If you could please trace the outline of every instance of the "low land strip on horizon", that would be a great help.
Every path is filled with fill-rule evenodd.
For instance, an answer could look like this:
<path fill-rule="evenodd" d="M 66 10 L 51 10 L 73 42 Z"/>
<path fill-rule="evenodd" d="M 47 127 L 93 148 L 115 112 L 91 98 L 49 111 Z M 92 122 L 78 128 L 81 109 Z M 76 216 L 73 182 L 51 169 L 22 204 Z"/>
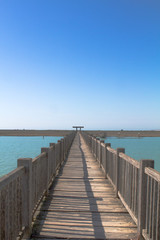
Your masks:
<path fill-rule="evenodd" d="M 112 130 L 83 130 L 94 136 L 99 137 L 104 137 L 102 138 L 109 137 L 160 137 L 160 131 L 154 130 Z M 66 136 L 66 135 L 71 133 L 73 130 L 30 130 L 22 129 L 24 130 L 16 129 L 1 129 L 0 132 L 0 136 Z"/>

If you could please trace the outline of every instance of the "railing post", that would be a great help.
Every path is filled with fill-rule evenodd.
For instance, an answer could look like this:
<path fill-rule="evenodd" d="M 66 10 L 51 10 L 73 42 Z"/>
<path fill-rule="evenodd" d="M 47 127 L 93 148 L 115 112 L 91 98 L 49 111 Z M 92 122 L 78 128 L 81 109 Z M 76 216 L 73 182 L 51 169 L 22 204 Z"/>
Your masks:
<path fill-rule="evenodd" d="M 99 160 L 98 157 L 99 147 L 99 143 L 100 139 L 98 138 L 96 138 L 96 160 L 98 161 Z"/>
<path fill-rule="evenodd" d="M 46 154 L 46 194 L 48 194 L 49 180 L 49 160 L 48 156 L 49 148 L 44 147 L 42 148 L 41 149 L 41 153 L 45 152 Z"/>
<path fill-rule="evenodd" d="M 93 157 L 95 154 L 95 139 L 96 138 L 92 137 L 92 151 Z"/>
<path fill-rule="evenodd" d="M 97 140 L 95 136 L 94 138 L 94 154 L 93 154 L 96 159 L 97 144 Z"/>
<path fill-rule="evenodd" d="M 119 179 L 120 181 L 119 176 L 119 161 L 120 163 L 119 158 L 119 154 L 120 152 L 125 153 L 125 148 L 118 148 L 116 150 L 117 152 L 116 156 L 116 160 L 115 175 L 116 179 L 115 180 L 115 187 L 116 197 L 118 197 L 119 185 Z"/>
<path fill-rule="evenodd" d="M 93 155 L 93 135 L 91 138 L 91 151 Z"/>
<path fill-rule="evenodd" d="M 54 176 L 55 175 L 56 167 L 56 163 L 55 150 L 55 143 L 50 143 L 50 147 L 54 148 L 53 149 L 53 153 L 52 157 L 54 157 L 50 160 L 53 161 L 53 170 L 52 175 Z"/>
<path fill-rule="evenodd" d="M 106 148 L 105 155 L 106 155 L 105 159 L 104 163 L 105 161 L 104 171 L 105 169 L 106 178 L 107 176 L 107 164 L 108 156 L 107 151 L 108 153 L 107 147 L 111 147 L 111 143 L 105 143 L 105 150 Z"/>
<path fill-rule="evenodd" d="M 59 146 L 57 145 L 59 144 L 58 141 L 55 145 L 55 159 L 56 165 L 55 163 L 56 167 L 56 171 L 57 171 L 59 162 L 59 158 L 58 151 Z"/>
<path fill-rule="evenodd" d="M 63 163 L 64 159 L 64 139 L 61 139 L 61 160 Z"/>
<path fill-rule="evenodd" d="M 140 161 L 139 178 L 139 191 L 138 208 L 138 232 L 140 236 L 140 239 L 144 239 L 142 237 L 142 231 L 145 227 L 146 211 L 146 202 L 147 184 L 147 177 L 144 171 L 145 169 L 145 167 L 149 167 L 154 168 L 154 161 L 152 160 L 142 160 Z"/>
<path fill-rule="evenodd" d="M 61 167 L 61 140 L 58 140 L 59 146 L 59 167 Z"/>
<path fill-rule="evenodd" d="M 65 144 L 66 140 L 67 139 L 63 138 L 63 158 L 65 161 L 66 155 L 66 150 L 65 146 L 66 142 Z"/>
<path fill-rule="evenodd" d="M 51 147 L 55 146 L 55 143 L 50 143 L 50 147 Z"/>
<path fill-rule="evenodd" d="M 31 232 L 32 220 L 32 208 L 33 210 L 32 201 L 32 158 L 19 158 L 17 161 L 17 165 L 18 167 L 23 166 L 25 167 L 25 174 L 22 181 L 22 204 L 23 212 L 22 221 L 22 225 L 25 226 L 25 235 L 26 237 L 30 236 Z"/>
<path fill-rule="evenodd" d="M 97 161 L 101 162 L 100 161 L 99 157 L 100 153 L 100 140 L 101 139 L 97 138 L 97 156 L 96 154 Z"/>
<path fill-rule="evenodd" d="M 101 144 L 104 143 L 104 140 L 101 140 L 100 143 L 100 156 L 99 163 L 101 169 L 102 159 L 102 148 Z"/>
<path fill-rule="evenodd" d="M 55 143 L 50 143 L 50 147 L 54 147 L 55 145 Z"/>

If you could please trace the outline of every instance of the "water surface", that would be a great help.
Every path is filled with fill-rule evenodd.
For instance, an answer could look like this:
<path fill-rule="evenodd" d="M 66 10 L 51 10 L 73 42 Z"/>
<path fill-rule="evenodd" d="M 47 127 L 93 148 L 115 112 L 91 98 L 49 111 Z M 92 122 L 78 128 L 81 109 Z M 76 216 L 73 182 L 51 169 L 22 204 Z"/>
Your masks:
<path fill-rule="evenodd" d="M 144 159 L 151 159 L 155 160 L 155 169 L 159 171 L 160 173 L 160 137 L 153 137 L 135 138 L 126 138 L 128 137 L 123 138 L 109 137 L 105 139 L 106 144 L 107 143 L 111 143 L 111 147 L 115 149 L 118 148 L 125 148 L 125 153 L 131 157 L 137 160 Z"/>
<path fill-rule="evenodd" d="M 22 137 L 18 136 L 16 137 L 10 136 L 10 137 L 6 136 L 4 137 L 0 137 L 0 177 L 7 173 L 11 171 L 17 167 L 17 158 L 24 158 L 29 157 L 33 158 L 41 153 L 41 147 L 48 147 L 51 142 L 55 143 L 63 137 L 52 137 L 48 136 L 44 137 Z M 111 147 L 115 149 L 119 147 L 125 148 L 125 153 L 131 157 L 137 160 L 144 159 L 151 159 L 155 160 L 155 169 L 160 172 L 160 137 L 155 137 L 133 138 L 123 138 L 109 137 L 105 139 L 105 143 L 111 143 Z"/>
<path fill-rule="evenodd" d="M 17 167 L 17 159 L 20 158 L 33 158 L 40 154 L 41 152 L 41 147 L 49 147 L 49 143 L 55 143 L 63 137 L 52 137 L 48 136 L 42 137 L 43 136 L 33 137 L 26 137 L 16 136 L 18 137 L 12 136 L 0 136 L 0 176 L 1 176 L 11 171 Z"/>

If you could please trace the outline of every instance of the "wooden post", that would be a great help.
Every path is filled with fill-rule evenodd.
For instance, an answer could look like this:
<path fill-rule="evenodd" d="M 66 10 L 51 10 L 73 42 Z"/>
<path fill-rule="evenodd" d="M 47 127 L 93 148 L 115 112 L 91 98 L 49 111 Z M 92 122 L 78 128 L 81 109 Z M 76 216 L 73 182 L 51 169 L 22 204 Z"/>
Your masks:
<path fill-rule="evenodd" d="M 55 146 L 55 143 L 50 143 L 50 147 Z"/>
<path fill-rule="evenodd" d="M 32 220 L 32 208 L 33 210 L 32 201 L 32 158 L 21 158 L 17 160 L 17 165 L 18 167 L 23 166 L 25 167 L 25 174 L 22 181 L 22 206 L 23 210 L 22 223 L 24 227 L 25 225 L 25 235 L 26 237 L 30 236 L 31 232 Z"/>
<path fill-rule="evenodd" d="M 62 153 L 61 152 L 62 144 L 61 140 L 58 140 L 59 146 L 59 165 L 60 163 L 59 167 L 61 167 L 61 157 Z"/>
<path fill-rule="evenodd" d="M 63 140 L 63 144 L 64 154 L 64 161 L 66 157 L 66 146 L 65 148 L 66 142 L 66 138 L 64 136 Z"/>
<path fill-rule="evenodd" d="M 93 145 L 94 147 L 93 142 L 93 137 L 91 137 L 91 151 L 93 155 Z"/>
<path fill-rule="evenodd" d="M 61 160 L 63 163 L 64 159 L 64 139 L 61 139 Z"/>
<path fill-rule="evenodd" d="M 100 139 L 98 138 L 96 138 L 96 160 L 100 160 L 97 158 L 99 157 L 98 154 L 99 150 L 98 152 L 99 148 L 99 143 Z"/>
<path fill-rule="evenodd" d="M 105 171 L 106 165 L 106 150 L 107 152 L 106 145 L 108 143 L 104 143 L 104 151 L 103 149 L 104 152 L 102 157 L 101 164 L 103 171 L 105 175 L 106 178 L 106 169 Z"/>
<path fill-rule="evenodd" d="M 99 163 L 101 169 L 102 161 L 102 148 L 101 144 L 104 143 L 104 140 L 101 140 L 100 143 L 100 156 Z"/>
<path fill-rule="evenodd" d="M 145 167 L 149 167 L 154 168 L 154 161 L 152 160 L 142 160 L 140 161 L 139 178 L 139 191 L 138 208 L 138 232 L 140 236 L 141 239 L 143 239 L 142 235 L 142 231 L 145 227 L 146 211 L 146 202 L 147 184 L 147 177 L 144 171 L 145 169 Z"/>
<path fill-rule="evenodd" d="M 94 138 L 94 154 L 93 154 L 96 159 L 97 144 L 97 140 L 95 136 Z"/>
<path fill-rule="evenodd" d="M 53 153 L 52 157 L 54 157 L 50 160 L 53 161 L 53 173 L 51 174 L 55 175 L 56 167 L 56 163 L 55 150 L 55 143 L 50 143 L 50 147 L 53 147 Z"/>
<path fill-rule="evenodd" d="M 94 136 L 92 140 L 93 142 L 93 155 L 95 158 L 95 138 Z"/>
<path fill-rule="evenodd" d="M 119 185 L 119 160 L 120 162 L 119 158 L 119 154 L 120 152 L 125 153 L 125 148 L 117 148 L 116 150 L 117 152 L 116 157 L 116 161 L 115 176 L 116 180 L 115 183 L 115 187 L 116 197 L 118 197 Z"/>
<path fill-rule="evenodd" d="M 107 178 L 107 162 L 108 156 L 107 151 L 108 153 L 107 147 L 111 147 L 111 143 L 105 143 L 106 153 L 105 164 L 104 168 L 106 176 Z"/>
<path fill-rule="evenodd" d="M 46 194 L 48 194 L 49 180 L 49 160 L 48 156 L 49 148 L 44 147 L 42 148 L 41 149 L 41 153 L 45 152 L 46 154 Z"/>

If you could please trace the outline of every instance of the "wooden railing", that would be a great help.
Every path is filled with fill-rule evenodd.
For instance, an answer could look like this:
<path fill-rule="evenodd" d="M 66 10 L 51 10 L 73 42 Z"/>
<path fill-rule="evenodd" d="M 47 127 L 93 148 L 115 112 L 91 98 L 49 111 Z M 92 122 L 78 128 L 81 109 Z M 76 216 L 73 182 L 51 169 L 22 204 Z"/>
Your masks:
<path fill-rule="evenodd" d="M 49 148 L 41 148 L 41 154 L 34 159 L 30 158 L 22 158 L 17 160 L 18 167 L 13 171 L 3 177 L 0 178 L 0 240 L 9 240 L 20 239 L 24 236 L 29 236 L 31 232 L 32 219 L 35 212 L 41 200 L 47 193 L 49 188 L 55 177 L 57 172 L 67 155 L 75 135 L 74 131 L 73 133 L 65 137 L 56 143 L 51 143 Z"/>
<path fill-rule="evenodd" d="M 154 167 L 154 160 L 144 160 L 138 161 L 126 155 L 124 148 L 117 148 L 116 150 L 112 148 L 110 143 L 105 143 L 99 139 L 95 137 L 91 136 L 84 132 L 81 133 L 81 134 L 88 145 L 95 158 L 96 158 L 105 174 L 105 175 L 109 180 L 115 190 L 116 196 L 119 197 L 134 221 L 137 224 L 138 228 L 139 237 L 148 240 L 160 240 L 160 173 L 153 169 Z"/>
<path fill-rule="evenodd" d="M 146 215 L 145 228 L 143 231 L 143 235 L 145 238 L 146 239 L 160 239 L 160 173 L 155 170 L 151 168 L 145 168 L 145 172 L 147 176 L 147 188 L 146 207 Z"/>

